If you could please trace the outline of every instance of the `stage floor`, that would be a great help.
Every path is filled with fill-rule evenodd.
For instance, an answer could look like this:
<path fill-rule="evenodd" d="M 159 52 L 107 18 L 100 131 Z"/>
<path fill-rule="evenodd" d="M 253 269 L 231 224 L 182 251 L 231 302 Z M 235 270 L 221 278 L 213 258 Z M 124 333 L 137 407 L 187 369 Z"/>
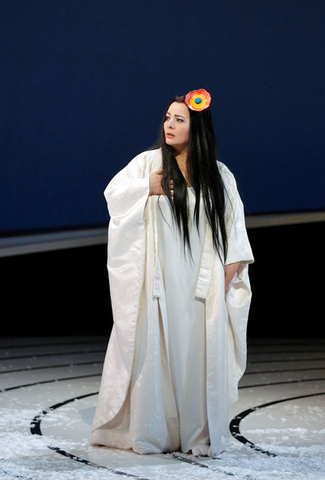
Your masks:
<path fill-rule="evenodd" d="M 231 408 L 229 442 L 228 449 L 215 460 L 170 454 L 140 456 L 131 452 L 91 447 L 88 442 L 107 343 L 107 337 L 46 337 L 20 338 L 2 337 L 0 343 L 0 480 L 87 480 L 126 479 L 187 480 L 191 479 L 246 480 L 325 480 L 325 339 L 253 339 L 249 341 L 247 370 L 240 383 L 239 401 Z"/>

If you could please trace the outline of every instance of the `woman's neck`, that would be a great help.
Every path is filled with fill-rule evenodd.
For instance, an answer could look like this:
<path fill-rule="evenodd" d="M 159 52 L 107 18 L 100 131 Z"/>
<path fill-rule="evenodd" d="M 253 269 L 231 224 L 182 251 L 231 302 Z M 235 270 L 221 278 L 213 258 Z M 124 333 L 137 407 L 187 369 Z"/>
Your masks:
<path fill-rule="evenodd" d="M 187 162 L 188 152 L 188 147 L 186 147 L 180 151 L 175 150 L 175 157 L 179 166 L 186 166 Z"/>

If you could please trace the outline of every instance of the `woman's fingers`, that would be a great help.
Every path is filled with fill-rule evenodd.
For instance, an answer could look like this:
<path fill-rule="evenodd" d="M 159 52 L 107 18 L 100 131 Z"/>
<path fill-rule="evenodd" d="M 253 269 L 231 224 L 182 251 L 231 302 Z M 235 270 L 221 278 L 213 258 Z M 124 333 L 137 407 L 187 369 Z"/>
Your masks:
<path fill-rule="evenodd" d="M 149 181 L 149 195 L 157 195 L 166 194 L 162 187 L 163 170 L 162 169 L 160 170 L 154 171 L 150 174 Z M 174 195 L 174 182 L 171 180 L 169 184 L 170 193 L 173 198 Z"/>
<path fill-rule="evenodd" d="M 162 182 L 163 170 L 157 170 L 159 171 L 154 171 L 150 174 L 149 181 L 149 195 L 160 195 L 164 193 L 161 183 Z"/>
<path fill-rule="evenodd" d="M 174 182 L 171 180 L 169 183 L 169 187 L 172 198 L 174 195 Z"/>

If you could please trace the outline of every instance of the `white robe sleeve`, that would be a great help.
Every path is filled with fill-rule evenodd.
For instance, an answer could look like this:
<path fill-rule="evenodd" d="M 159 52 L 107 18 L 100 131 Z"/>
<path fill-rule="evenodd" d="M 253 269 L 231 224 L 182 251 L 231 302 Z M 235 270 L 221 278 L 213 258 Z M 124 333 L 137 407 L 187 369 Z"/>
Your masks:
<path fill-rule="evenodd" d="M 110 216 L 108 235 L 108 247 L 107 266 L 109 278 L 113 316 L 114 321 L 103 369 L 99 398 L 93 425 L 93 430 L 110 421 L 118 412 L 122 406 L 126 397 L 132 369 L 137 320 L 141 303 L 141 294 L 144 277 L 145 265 L 145 250 L 146 246 L 145 217 L 149 193 L 149 172 L 154 159 L 159 165 L 160 157 L 160 151 L 143 152 L 135 158 L 111 180 L 104 193 Z"/>
<path fill-rule="evenodd" d="M 141 154 L 136 157 L 112 179 L 105 189 L 104 194 L 107 204 L 110 216 L 113 221 L 113 223 L 118 224 L 119 220 L 125 218 L 139 207 L 143 210 L 144 204 L 149 193 L 149 177 L 145 176 L 146 172 L 145 165 L 146 167 L 144 154 Z"/>
<path fill-rule="evenodd" d="M 134 333 L 129 327 L 133 325 L 138 315 L 139 303 L 139 294 L 143 277 L 143 268 L 145 243 L 144 220 L 144 214 L 149 192 L 149 178 L 145 176 L 145 164 L 142 154 L 133 160 L 121 171 L 116 175 L 108 185 L 104 193 L 107 203 L 110 216 L 108 239 L 108 252 L 107 263 L 110 285 L 115 332 L 119 339 L 119 346 L 126 350 L 121 352 L 124 364 L 129 355 L 130 343 L 124 339 L 134 338 Z"/>

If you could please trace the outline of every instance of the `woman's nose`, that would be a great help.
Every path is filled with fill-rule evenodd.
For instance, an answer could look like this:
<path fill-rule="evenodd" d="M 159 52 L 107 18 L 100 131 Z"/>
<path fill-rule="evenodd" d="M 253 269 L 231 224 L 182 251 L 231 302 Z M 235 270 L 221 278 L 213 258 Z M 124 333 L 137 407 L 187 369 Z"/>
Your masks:
<path fill-rule="evenodd" d="M 169 118 L 168 125 L 170 128 L 174 128 L 175 122 L 174 124 L 174 119 L 171 118 L 170 120 Z"/>

